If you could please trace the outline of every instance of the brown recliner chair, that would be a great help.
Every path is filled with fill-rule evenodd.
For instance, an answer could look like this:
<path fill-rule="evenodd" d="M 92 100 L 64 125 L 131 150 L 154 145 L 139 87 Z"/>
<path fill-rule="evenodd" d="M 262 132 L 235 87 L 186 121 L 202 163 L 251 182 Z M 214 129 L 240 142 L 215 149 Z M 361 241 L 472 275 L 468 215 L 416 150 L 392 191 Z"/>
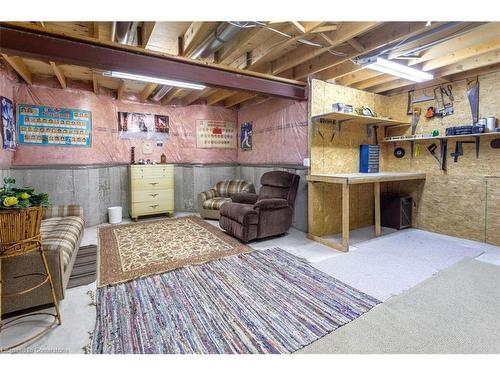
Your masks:
<path fill-rule="evenodd" d="M 232 203 L 226 203 L 221 206 L 219 222 L 221 228 L 233 236 L 238 238 L 244 242 L 248 242 L 252 240 L 279 235 L 287 232 L 292 223 L 294 204 L 297 192 L 300 176 L 295 174 L 282 171 L 272 171 L 264 174 L 261 179 L 262 186 L 258 195 L 250 193 L 238 193 L 231 195 Z"/>

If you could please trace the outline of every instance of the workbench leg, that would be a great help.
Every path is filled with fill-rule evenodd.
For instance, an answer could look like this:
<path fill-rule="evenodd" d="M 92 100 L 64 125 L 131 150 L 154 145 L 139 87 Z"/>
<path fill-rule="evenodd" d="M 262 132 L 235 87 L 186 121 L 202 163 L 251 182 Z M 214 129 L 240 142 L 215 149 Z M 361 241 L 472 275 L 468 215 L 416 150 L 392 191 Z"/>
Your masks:
<path fill-rule="evenodd" d="M 374 201 L 375 223 L 375 236 L 377 237 L 381 236 L 381 222 L 380 201 L 380 182 L 375 182 L 374 185 Z"/>
<path fill-rule="evenodd" d="M 349 247 L 349 204 L 350 206 L 349 197 L 349 185 L 346 183 L 342 185 L 342 246 L 347 252 Z"/>

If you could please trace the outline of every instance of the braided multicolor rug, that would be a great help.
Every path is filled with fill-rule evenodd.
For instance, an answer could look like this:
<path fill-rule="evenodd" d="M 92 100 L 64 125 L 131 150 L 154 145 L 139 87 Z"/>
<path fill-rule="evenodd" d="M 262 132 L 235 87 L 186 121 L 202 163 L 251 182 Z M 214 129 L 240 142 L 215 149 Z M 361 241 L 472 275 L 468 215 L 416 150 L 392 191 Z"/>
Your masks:
<path fill-rule="evenodd" d="M 93 353 L 289 353 L 297 350 L 358 317 L 377 305 L 379 301 L 325 274 L 311 266 L 307 262 L 280 249 L 276 248 L 233 256 L 203 264 L 179 269 L 169 272 L 98 289 L 97 296 L 97 321 L 92 347 Z"/>

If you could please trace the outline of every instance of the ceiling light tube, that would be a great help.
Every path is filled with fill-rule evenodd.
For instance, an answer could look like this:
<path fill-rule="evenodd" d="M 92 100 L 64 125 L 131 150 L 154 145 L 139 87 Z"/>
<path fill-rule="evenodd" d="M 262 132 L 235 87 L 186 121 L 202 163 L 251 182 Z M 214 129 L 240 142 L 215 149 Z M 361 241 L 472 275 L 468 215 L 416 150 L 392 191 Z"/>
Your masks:
<path fill-rule="evenodd" d="M 379 57 L 367 59 L 364 67 L 375 70 L 380 72 L 389 74 L 403 78 L 409 80 L 416 82 L 420 82 L 427 81 L 433 79 L 433 74 L 425 72 Z"/>
<path fill-rule="evenodd" d="M 151 83 L 155 83 L 163 85 L 172 86 L 190 89 L 197 90 L 202 90 L 206 88 L 206 86 L 199 84 L 192 83 L 181 81 L 172 80 L 140 75 L 121 72 L 113 71 L 106 71 L 101 74 L 104 76 L 131 80 Z"/>

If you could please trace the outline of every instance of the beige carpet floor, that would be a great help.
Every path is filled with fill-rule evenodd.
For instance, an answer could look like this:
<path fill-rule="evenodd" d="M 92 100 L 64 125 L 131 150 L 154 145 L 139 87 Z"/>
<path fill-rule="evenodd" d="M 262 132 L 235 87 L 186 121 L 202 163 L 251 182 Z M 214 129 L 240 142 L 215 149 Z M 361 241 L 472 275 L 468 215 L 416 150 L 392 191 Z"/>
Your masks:
<path fill-rule="evenodd" d="M 423 353 L 427 354 L 440 353 L 500 353 L 500 267 L 467 258 L 398 296 L 393 297 L 362 316 L 301 350 L 295 353 Z"/>

